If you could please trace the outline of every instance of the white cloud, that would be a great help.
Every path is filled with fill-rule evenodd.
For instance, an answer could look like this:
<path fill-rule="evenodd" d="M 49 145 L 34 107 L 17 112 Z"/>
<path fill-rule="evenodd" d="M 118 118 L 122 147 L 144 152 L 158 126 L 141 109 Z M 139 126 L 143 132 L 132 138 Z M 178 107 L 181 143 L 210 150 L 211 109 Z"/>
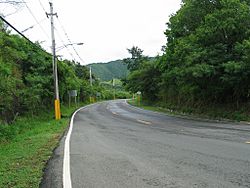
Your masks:
<path fill-rule="evenodd" d="M 126 49 L 136 45 L 144 50 L 145 55 L 153 56 L 160 52 L 161 46 L 166 43 L 166 38 L 163 33 L 166 28 L 166 23 L 169 19 L 169 15 L 176 12 L 180 7 L 181 0 L 93 0 L 82 0 L 78 1 L 74 0 L 68 1 L 54 0 L 54 9 L 58 14 L 59 18 L 67 32 L 72 42 L 85 42 L 84 46 L 75 46 L 80 55 L 85 62 L 85 64 L 95 62 L 104 62 L 123 58 L 128 56 Z M 36 23 L 25 6 L 23 9 L 14 15 L 7 17 L 18 29 L 22 30 Z M 37 40 L 42 41 L 47 41 L 41 44 L 49 51 L 50 39 L 42 32 L 40 27 L 37 26 L 32 29 L 24 33 L 35 42 Z M 39 21 L 46 18 L 38 0 L 26 0 L 27 4 L 31 9 L 34 14 Z M 49 19 L 40 23 L 50 38 L 50 30 Z M 60 27 L 55 19 L 57 31 L 63 39 L 65 43 L 68 43 L 65 36 Z M 59 52 L 66 58 L 72 59 L 66 49 Z M 41 0 L 42 3 L 46 10 L 49 11 L 49 5 L 47 0 Z M 63 45 L 56 33 L 57 46 Z M 77 58 L 72 49 L 70 49 L 71 53 Z"/>

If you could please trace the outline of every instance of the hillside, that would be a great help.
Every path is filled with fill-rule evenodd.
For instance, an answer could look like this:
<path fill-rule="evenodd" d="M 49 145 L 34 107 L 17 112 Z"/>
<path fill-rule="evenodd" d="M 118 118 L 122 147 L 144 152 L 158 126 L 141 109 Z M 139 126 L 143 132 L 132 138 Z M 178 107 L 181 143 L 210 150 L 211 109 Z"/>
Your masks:
<path fill-rule="evenodd" d="M 117 78 L 119 79 L 124 78 L 127 76 L 128 72 L 127 66 L 121 61 L 123 60 L 115 60 L 117 61 L 113 61 L 106 63 L 95 63 L 87 65 L 87 67 L 89 67 L 91 66 L 93 74 L 98 78 L 99 78 L 103 81 L 107 81 L 113 79 L 113 78 Z"/>

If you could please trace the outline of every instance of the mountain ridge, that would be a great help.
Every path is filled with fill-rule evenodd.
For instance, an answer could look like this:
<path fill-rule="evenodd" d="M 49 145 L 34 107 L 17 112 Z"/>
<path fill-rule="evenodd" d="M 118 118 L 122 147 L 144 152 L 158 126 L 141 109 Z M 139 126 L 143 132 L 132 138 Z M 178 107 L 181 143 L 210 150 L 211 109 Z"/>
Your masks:
<path fill-rule="evenodd" d="M 98 78 L 103 81 L 108 81 L 114 78 L 121 79 L 126 77 L 127 76 L 129 72 L 126 64 L 124 64 L 122 60 L 116 60 L 112 61 L 104 63 L 100 62 L 96 63 L 92 63 L 85 66 L 90 67 L 94 75 Z"/>

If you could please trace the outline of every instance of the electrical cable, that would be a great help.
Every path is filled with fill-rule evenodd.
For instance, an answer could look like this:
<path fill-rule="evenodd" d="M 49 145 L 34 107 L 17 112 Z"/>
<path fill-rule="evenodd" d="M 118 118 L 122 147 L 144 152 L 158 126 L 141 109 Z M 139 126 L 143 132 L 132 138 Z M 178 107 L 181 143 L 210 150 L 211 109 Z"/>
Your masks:
<path fill-rule="evenodd" d="M 37 19 L 34 15 L 33 13 L 27 4 L 24 0 L 21 0 L 25 5 L 28 10 L 32 16 L 33 18 L 40 27 L 40 28 L 47 37 L 49 39 L 50 38 L 46 31 L 45 31 Z"/>
<path fill-rule="evenodd" d="M 46 51 L 36 44 L 34 43 L 22 33 L 11 24 L 4 18 L 0 15 L 0 19 L 5 23 L 8 25 L 20 35 L 35 47 L 41 50 L 47 54 L 51 56 L 51 54 Z"/>
<path fill-rule="evenodd" d="M 56 27 L 54 27 L 55 30 L 57 35 L 64 47 L 65 47 L 72 58 L 74 61 L 75 59 L 75 58 L 71 52 L 70 51 L 67 45 L 66 46 L 63 40 Z M 40 5 L 45 13 L 46 13 L 46 11 L 41 1 L 42 0 L 38 0 Z"/>
<path fill-rule="evenodd" d="M 46 11 L 42 3 L 41 4 L 41 0 L 38 0 L 40 5 L 45 13 L 46 13 Z"/>
<path fill-rule="evenodd" d="M 59 24 L 63 31 L 66 37 L 70 44 L 71 43 L 72 43 L 68 35 L 60 21 L 58 17 L 57 18 L 57 19 L 59 23 Z M 79 54 L 76 50 L 74 46 L 72 44 L 72 47 L 74 51 L 78 57 L 80 61 L 84 64 L 84 62 L 82 58 L 81 58 Z"/>
<path fill-rule="evenodd" d="M 28 30 L 33 28 L 39 24 L 35 24 L 23 30 L 22 33 L 27 31 Z M 47 19 L 45 18 L 41 20 L 38 22 L 41 23 Z"/>
<path fill-rule="evenodd" d="M 57 35 L 59 38 L 64 47 L 65 47 L 72 58 L 74 61 L 75 59 L 75 58 L 71 52 L 70 51 L 68 47 L 64 42 L 62 39 L 62 38 L 59 33 L 57 29 L 55 28 L 57 27 L 54 27 L 55 31 L 56 31 Z"/>

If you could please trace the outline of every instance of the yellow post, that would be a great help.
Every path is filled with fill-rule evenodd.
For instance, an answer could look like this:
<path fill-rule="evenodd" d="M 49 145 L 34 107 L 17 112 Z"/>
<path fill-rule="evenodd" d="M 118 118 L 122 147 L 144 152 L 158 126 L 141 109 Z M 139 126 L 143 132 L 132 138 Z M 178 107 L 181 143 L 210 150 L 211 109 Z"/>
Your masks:
<path fill-rule="evenodd" d="M 57 120 L 61 119 L 60 105 L 60 104 L 59 100 L 55 100 L 54 102 L 55 110 L 55 119 Z"/>
<path fill-rule="evenodd" d="M 94 103 L 95 102 L 95 98 L 91 96 L 89 97 L 90 103 Z"/>
<path fill-rule="evenodd" d="M 140 95 L 137 95 L 137 105 L 140 106 Z"/>

